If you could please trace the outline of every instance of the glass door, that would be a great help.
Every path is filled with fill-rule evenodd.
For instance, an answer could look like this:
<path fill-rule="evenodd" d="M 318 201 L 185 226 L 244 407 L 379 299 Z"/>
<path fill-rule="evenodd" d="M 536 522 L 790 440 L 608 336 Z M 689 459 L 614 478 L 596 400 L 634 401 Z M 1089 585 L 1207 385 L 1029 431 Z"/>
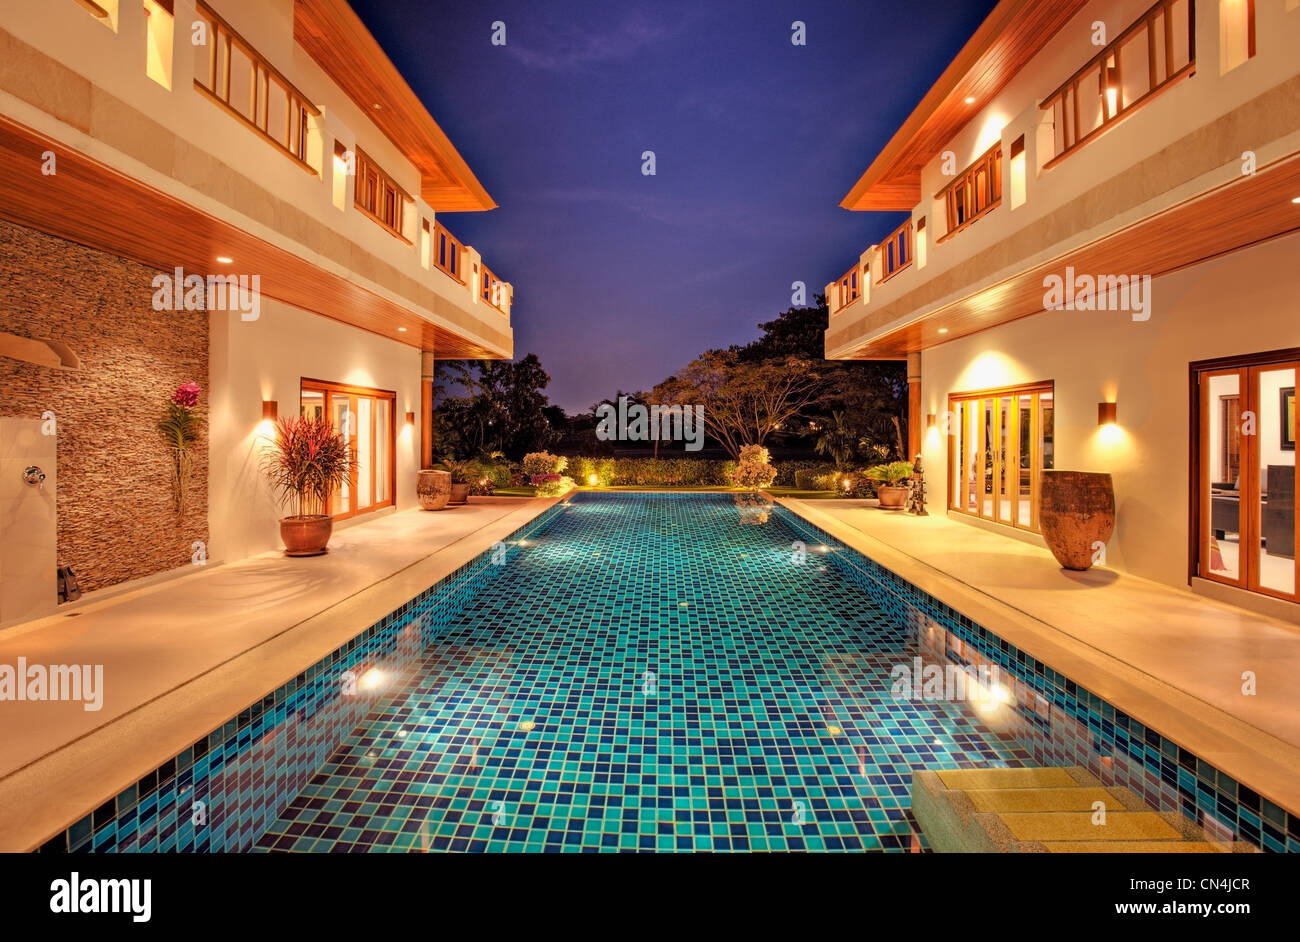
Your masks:
<path fill-rule="evenodd" d="M 304 379 L 301 391 L 303 416 L 329 416 L 335 429 L 347 439 L 355 460 L 352 472 L 331 498 L 329 512 L 337 519 L 375 510 L 394 503 L 395 436 L 393 422 L 395 396 L 393 392 Z"/>
<path fill-rule="evenodd" d="M 1291 601 L 1300 601 L 1297 591 L 1300 579 L 1295 550 L 1297 531 L 1295 494 L 1298 478 L 1295 457 L 1295 383 L 1298 360 L 1248 362 L 1196 371 L 1199 445 L 1198 492 L 1198 546 L 1194 572 L 1202 577 Z"/>

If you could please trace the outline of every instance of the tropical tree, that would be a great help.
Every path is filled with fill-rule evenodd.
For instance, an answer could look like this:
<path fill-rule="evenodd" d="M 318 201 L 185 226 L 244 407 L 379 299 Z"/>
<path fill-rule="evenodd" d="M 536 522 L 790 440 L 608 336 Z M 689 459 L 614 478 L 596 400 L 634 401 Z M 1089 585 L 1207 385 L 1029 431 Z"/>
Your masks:
<path fill-rule="evenodd" d="M 792 356 L 754 362 L 742 359 L 735 350 L 715 351 L 705 353 L 654 389 L 651 395 L 655 402 L 703 406 L 706 429 L 734 459 L 745 445 L 763 445 L 772 434 L 801 414 L 822 392 L 821 380 L 808 359 Z"/>

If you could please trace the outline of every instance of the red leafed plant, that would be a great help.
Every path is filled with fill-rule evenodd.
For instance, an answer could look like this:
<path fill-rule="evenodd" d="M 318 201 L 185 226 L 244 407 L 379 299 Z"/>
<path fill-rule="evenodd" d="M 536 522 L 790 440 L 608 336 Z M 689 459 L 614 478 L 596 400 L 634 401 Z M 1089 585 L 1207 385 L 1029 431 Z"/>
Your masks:
<path fill-rule="evenodd" d="M 356 458 L 346 438 L 324 417 L 285 417 L 278 420 L 271 444 L 263 459 L 263 469 L 282 503 L 290 506 L 298 517 L 324 514 L 329 497 L 349 479 Z"/>
<path fill-rule="evenodd" d="M 170 454 L 171 474 L 174 509 L 177 515 L 183 515 L 187 506 L 187 488 L 192 475 L 193 461 L 193 451 L 201 435 L 203 420 L 195 411 L 201 389 L 197 384 L 191 381 L 178 387 L 168 403 L 164 415 L 157 423 L 157 427 Z"/>

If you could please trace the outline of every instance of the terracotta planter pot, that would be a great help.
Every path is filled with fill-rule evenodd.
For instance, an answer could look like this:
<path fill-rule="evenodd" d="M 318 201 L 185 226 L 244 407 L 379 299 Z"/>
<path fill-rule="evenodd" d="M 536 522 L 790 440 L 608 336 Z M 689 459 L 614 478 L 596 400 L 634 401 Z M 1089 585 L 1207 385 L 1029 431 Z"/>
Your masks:
<path fill-rule="evenodd" d="M 903 486 L 877 485 L 876 490 L 880 508 L 887 510 L 900 510 L 905 507 L 909 493 L 909 488 Z"/>
<path fill-rule="evenodd" d="M 448 503 L 452 505 L 459 505 L 466 504 L 469 498 L 470 484 L 451 483 L 450 496 Z"/>
<path fill-rule="evenodd" d="M 285 554 L 292 557 L 321 555 L 327 552 L 327 546 L 332 533 L 332 517 L 325 515 L 306 515 L 283 518 L 279 521 L 281 536 L 286 548 Z"/>
<path fill-rule="evenodd" d="M 420 470 L 417 475 L 417 497 L 423 510 L 440 510 L 445 508 L 449 501 L 451 493 L 451 476 L 449 472 L 438 470 Z"/>
<path fill-rule="evenodd" d="M 1039 516 L 1043 536 L 1049 548 L 1061 566 L 1069 570 L 1084 571 L 1091 567 L 1096 543 L 1105 544 L 1113 532 L 1115 521 L 1115 505 L 1111 474 L 1054 470 L 1041 472 Z"/>

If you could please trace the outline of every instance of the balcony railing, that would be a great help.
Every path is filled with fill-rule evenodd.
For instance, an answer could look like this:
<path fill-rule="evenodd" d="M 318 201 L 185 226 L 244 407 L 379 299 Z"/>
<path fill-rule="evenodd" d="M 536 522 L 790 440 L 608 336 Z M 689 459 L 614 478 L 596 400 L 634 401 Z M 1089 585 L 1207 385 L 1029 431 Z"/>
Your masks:
<path fill-rule="evenodd" d="M 942 200 L 946 208 L 947 233 L 938 240 L 942 244 L 1000 205 L 1002 194 L 1002 157 L 1001 144 L 997 143 L 987 151 L 935 196 L 935 200 Z"/>
<path fill-rule="evenodd" d="M 839 289 L 837 302 L 831 313 L 836 313 L 857 301 L 861 295 L 859 267 L 856 265 L 838 280 Z"/>
<path fill-rule="evenodd" d="M 880 283 L 887 281 L 899 272 L 911 266 L 913 258 L 913 222 L 910 218 L 899 227 L 880 245 L 881 259 L 881 272 Z"/>
<path fill-rule="evenodd" d="M 196 13 L 206 24 L 207 42 L 195 46 L 196 63 L 194 87 L 254 130 L 310 173 L 319 174 L 319 167 L 313 165 L 309 145 L 312 118 L 319 117 L 320 112 L 301 92 L 201 0 L 196 1 Z"/>
<path fill-rule="evenodd" d="M 1041 102 L 1041 109 L 1053 112 L 1055 155 L 1043 165 L 1045 170 L 1057 163 L 1159 93 L 1195 71 L 1195 19 L 1194 0 L 1160 0 Z"/>
<path fill-rule="evenodd" d="M 433 262 L 436 267 L 461 284 L 465 284 L 465 280 L 462 276 L 462 254 L 465 247 L 440 223 L 435 222 Z"/>
<path fill-rule="evenodd" d="M 506 307 L 510 299 L 506 295 L 509 290 L 508 285 L 497 278 L 485 264 L 481 264 L 481 298 L 502 313 L 506 313 Z"/>

